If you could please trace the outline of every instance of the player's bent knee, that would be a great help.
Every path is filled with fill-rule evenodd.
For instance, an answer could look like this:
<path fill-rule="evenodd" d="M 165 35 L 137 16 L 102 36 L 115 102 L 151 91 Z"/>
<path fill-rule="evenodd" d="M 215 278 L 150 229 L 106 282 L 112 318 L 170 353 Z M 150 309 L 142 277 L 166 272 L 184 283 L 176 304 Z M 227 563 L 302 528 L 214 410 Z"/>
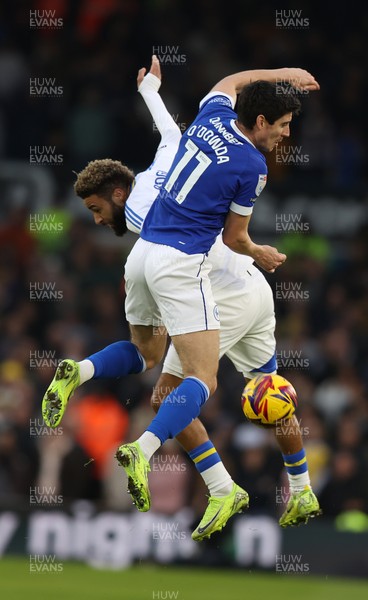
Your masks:
<path fill-rule="evenodd" d="M 160 361 L 160 359 L 156 360 L 156 358 L 154 357 L 145 357 L 144 353 L 141 353 L 145 361 L 146 365 L 146 369 L 149 370 L 155 367 Z"/>
<path fill-rule="evenodd" d="M 166 341 L 161 341 L 160 339 L 160 342 L 153 347 L 150 344 L 150 346 L 147 353 L 148 355 L 147 360 L 153 365 L 148 368 L 152 368 L 160 363 L 163 358 L 165 352 L 166 346 Z"/>
<path fill-rule="evenodd" d="M 151 369 L 158 365 L 162 359 L 165 350 L 160 347 L 156 348 L 151 345 L 147 346 L 141 344 L 138 348 L 141 354 L 145 361 L 147 370 Z"/>

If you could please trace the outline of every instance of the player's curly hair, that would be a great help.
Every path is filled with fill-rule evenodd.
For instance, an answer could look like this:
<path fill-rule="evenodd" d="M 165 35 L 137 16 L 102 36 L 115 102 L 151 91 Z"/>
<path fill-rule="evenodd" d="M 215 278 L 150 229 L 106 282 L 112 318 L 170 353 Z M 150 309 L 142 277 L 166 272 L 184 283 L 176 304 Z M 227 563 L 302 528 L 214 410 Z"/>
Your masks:
<path fill-rule="evenodd" d="M 135 177 L 133 172 L 119 161 L 108 159 L 102 159 L 89 162 L 87 166 L 79 173 L 77 173 L 77 179 L 74 184 L 75 193 L 82 199 L 94 194 L 109 199 L 114 189 L 117 187 L 128 188 L 133 182 Z"/>
<path fill-rule="evenodd" d="M 261 114 L 265 117 L 268 123 L 272 125 L 278 119 L 290 112 L 294 115 L 298 115 L 301 110 L 301 105 L 300 101 L 296 96 L 295 92 L 291 86 L 281 86 L 274 83 L 263 81 L 257 81 L 244 86 L 238 97 L 237 106 L 237 111 L 239 122 L 249 129 L 252 129 L 256 122 L 257 117 Z"/>

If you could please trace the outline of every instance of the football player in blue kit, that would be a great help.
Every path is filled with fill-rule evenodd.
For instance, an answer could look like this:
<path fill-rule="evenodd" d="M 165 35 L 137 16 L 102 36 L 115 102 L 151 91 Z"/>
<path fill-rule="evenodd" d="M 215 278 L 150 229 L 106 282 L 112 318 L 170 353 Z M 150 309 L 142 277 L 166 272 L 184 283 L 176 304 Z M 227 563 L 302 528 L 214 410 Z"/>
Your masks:
<path fill-rule="evenodd" d="M 119 167 L 116 167 L 113 201 L 124 207 L 128 228 L 139 232 L 143 223 L 142 248 L 130 255 L 126 269 L 127 293 L 126 316 L 132 327 L 132 342 L 119 342 L 79 364 L 77 372 L 74 361 L 63 361 L 45 396 L 44 419 L 56 427 L 65 409 L 60 410 L 60 398 L 54 395 L 56 389 L 65 386 L 64 397 L 67 401 L 75 387 L 91 377 L 119 376 L 140 371 L 157 363 L 163 355 L 166 335 L 152 336 L 152 329 L 163 320 L 173 341 L 154 395 L 155 409 L 164 401 L 156 419 L 136 443 L 121 446 L 117 453 L 118 459 L 127 472 L 130 492 L 139 510 L 148 510 L 150 503 L 147 475 L 151 455 L 167 438 L 177 436 L 197 466 L 210 490 L 209 507 L 192 537 L 199 540 L 222 528 L 231 516 L 248 505 L 248 494 L 233 482 L 197 417 L 201 406 L 215 386 L 206 363 L 208 359 L 215 377 L 219 353 L 217 308 L 212 296 L 208 275 L 212 264 L 211 285 L 217 277 L 215 289 L 222 290 L 215 298 L 226 321 L 234 323 L 243 309 L 236 301 L 240 298 L 255 298 L 253 310 L 248 302 L 247 308 L 250 325 L 254 314 L 262 315 L 263 333 L 258 332 L 258 350 L 253 346 L 253 359 L 249 360 L 245 347 L 240 346 L 245 330 L 234 339 L 234 328 L 222 337 L 221 355 L 227 352 L 237 368 L 249 378 L 260 372 L 271 373 L 276 371 L 273 302 L 269 287 L 260 273 L 253 265 L 253 259 L 266 270 L 273 271 L 286 258 L 271 247 L 254 245 L 246 231 L 254 201 L 265 185 L 267 173 L 264 157 L 258 149 L 268 151 L 289 132 L 289 123 L 299 104 L 293 96 L 284 97 L 277 110 L 272 108 L 276 89 L 265 80 L 248 87 L 249 97 L 239 96 L 239 112 L 244 114 L 240 123 L 233 111 L 234 93 L 251 79 L 304 78 L 304 89 L 319 89 L 313 77 L 299 69 L 247 72 L 226 78 L 202 101 L 200 115 L 186 132 L 157 201 L 146 190 L 155 187 L 153 177 L 169 168 L 181 136 L 166 109 L 154 112 L 154 94 L 158 97 L 154 73 L 158 66 L 153 59 L 151 72 L 140 89 L 161 131 L 166 131 L 153 164 L 144 174 L 137 175 L 134 191 L 127 195 L 116 183 L 119 179 Z M 306 521 L 318 511 L 318 503 L 310 489 L 305 457 L 298 425 L 295 418 L 295 438 L 290 451 L 290 440 L 279 440 L 287 466 L 293 494 L 283 525 Z M 101 202 L 103 195 L 98 187 L 98 176 L 83 189 L 83 171 L 79 177 L 79 192 L 95 216 L 95 223 L 109 224 L 119 234 L 125 232 L 118 211 L 108 217 Z M 93 161 L 102 181 L 108 174 L 114 161 Z M 231 283 L 243 281 L 243 287 L 234 294 L 233 303 L 229 301 Z M 134 175 L 118 162 L 130 189 Z M 160 390 L 173 389 L 165 401 Z M 224 245 L 218 236 L 224 224 L 225 218 Z M 151 253 L 151 261 L 141 269 Z M 225 164 L 226 171 L 216 174 Z M 223 310 L 226 301 L 231 310 Z"/>

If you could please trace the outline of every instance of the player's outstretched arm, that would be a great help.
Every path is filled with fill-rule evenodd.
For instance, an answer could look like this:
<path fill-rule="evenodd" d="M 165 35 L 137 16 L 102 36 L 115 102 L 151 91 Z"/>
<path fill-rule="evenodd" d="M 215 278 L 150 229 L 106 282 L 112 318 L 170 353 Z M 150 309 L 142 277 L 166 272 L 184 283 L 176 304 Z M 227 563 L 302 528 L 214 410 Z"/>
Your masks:
<path fill-rule="evenodd" d="M 226 77 L 218 82 L 211 90 L 211 92 L 216 91 L 226 93 L 234 98 L 234 102 L 237 95 L 245 85 L 258 80 L 262 80 L 275 83 L 279 81 L 283 83 L 289 83 L 298 90 L 311 91 L 319 90 L 320 87 L 314 76 L 304 69 L 298 68 L 280 68 L 271 70 L 265 69 L 244 71 Z"/>
<path fill-rule="evenodd" d="M 280 266 L 287 259 L 286 255 L 278 252 L 276 248 L 266 245 L 259 245 L 254 243 L 251 239 L 248 232 L 248 227 L 251 215 L 244 216 L 236 213 L 230 210 L 227 216 L 222 236 L 224 244 L 236 253 L 248 255 L 253 258 L 257 265 L 268 272 L 274 272 L 276 268 Z"/>
<path fill-rule="evenodd" d="M 138 91 L 142 96 L 163 139 L 169 136 L 177 141 L 181 138 L 181 131 L 168 111 L 161 97 L 158 92 L 160 88 L 162 79 L 160 65 L 158 58 L 153 54 L 150 71 L 147 75 L 144 67 L 139 70 L 137 78 Z"/>

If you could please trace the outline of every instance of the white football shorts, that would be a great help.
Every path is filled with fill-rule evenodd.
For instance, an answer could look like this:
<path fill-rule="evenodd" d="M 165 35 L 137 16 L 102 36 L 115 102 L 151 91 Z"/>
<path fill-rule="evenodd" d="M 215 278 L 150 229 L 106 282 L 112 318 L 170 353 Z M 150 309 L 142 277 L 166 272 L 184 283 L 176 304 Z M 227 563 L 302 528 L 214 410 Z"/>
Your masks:
<path fill-rule="evenodd" d="M 132 325 L 151 325 L 155 327 L 165 326 L 170 336 L 200 331 L 220 329 L 220 325 L 217 306 L 214 300 L 208 275 L 211 266 L 205 254 L 188 255 L 172 247 L 149 242 L 140 238 L 135 244 L 128 257 L 125 267 L 126 294 L 125 307 L 127 321 Z"/>
<path fill-rule="evenodd" d="M 264 276 L 254 265 L 250 265 L 242 279 L 238 281 L 238 285 L 227 286 L 220 289 L 214 285 L 212 289 L 219 310 L 221 323 L 220 336 L 220 359 L 224 354 L 232 361 L 236 369 L 243 374 L 245 378 L 250 379 L 261 373 L 276 373 L 275 355 L 276 343 L 274 334 L 276 321 L 275 322 L 274 303 L 272 290 Z M 171 343 L 164 362 L 163 371 L 181 378 L 183 377 L 180 361 L 175 349 Z"/>

